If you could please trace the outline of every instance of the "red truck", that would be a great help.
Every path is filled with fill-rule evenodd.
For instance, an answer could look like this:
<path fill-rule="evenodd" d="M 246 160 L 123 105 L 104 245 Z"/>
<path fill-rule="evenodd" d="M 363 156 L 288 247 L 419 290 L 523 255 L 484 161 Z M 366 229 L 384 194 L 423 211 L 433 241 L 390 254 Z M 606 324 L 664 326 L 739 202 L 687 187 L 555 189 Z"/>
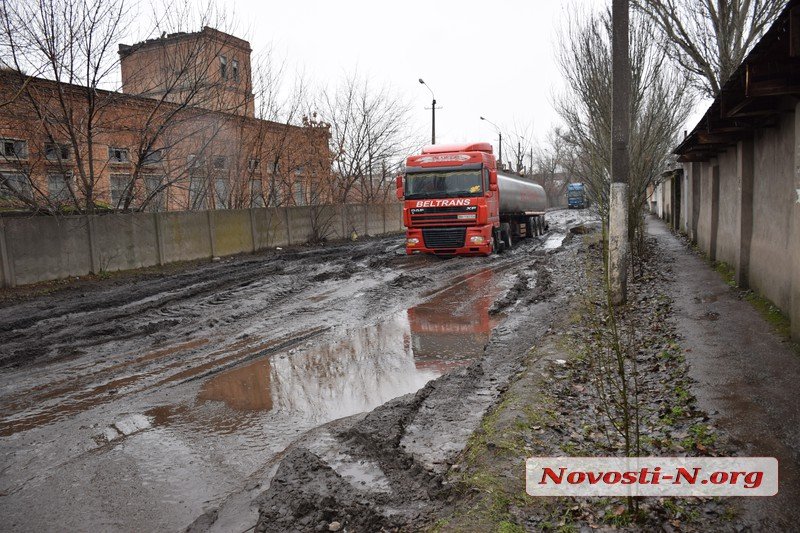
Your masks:
<path fill-rule="evenodd" d="M 473 143 L 460 145 L 435 145 L 424 148 L 421 154 L 408 157 L 404 176 L 397 176 L 397 198 L 404 200 L 403 221 L 407 229 L 406 242 L 406 254 L 425 253 L 441 255 L 485 255 L 511 248 L 515 240 L 543 234 L 547 227 L 545 220 L 546 196 L 544 189 L 536 183 L 498 171 L 491 143 Z"/>

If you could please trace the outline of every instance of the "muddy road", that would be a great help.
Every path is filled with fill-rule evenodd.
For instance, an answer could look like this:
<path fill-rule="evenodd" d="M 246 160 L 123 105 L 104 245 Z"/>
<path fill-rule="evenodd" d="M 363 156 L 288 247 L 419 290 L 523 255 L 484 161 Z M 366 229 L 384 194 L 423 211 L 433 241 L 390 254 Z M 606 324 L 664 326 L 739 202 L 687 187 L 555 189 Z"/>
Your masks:
<path fill-rule="evenodd" d="M 586 215 L 561 210 L 550 215 L 551 232 L 523 242 L 509 253 L 494 257 L 442 259 L 404 255 L 400 236 L 227 259 L 163 277 L 69 289 L 0 307 L 0 445 L 2 456 L 0 508 L 5 530 L 182 530 L 207 511 L 225 505 L 248 507 L 247 492 L 272 475 L 283 452 L 307 432 L 332 421 L 371 410 L 392 399 L 421 389 L 426 383 L 481 356 L 494 331 L 507 320 L 504 311 L 513 308 L 515 294 L 530 288 L 538 281 L 529 273 L 534 255 L 546 262 L 549 250 L 559 249 L 570 225 L 579 224 Z M 216 528 L 237 528 L 241 516 L 226 524 L 220 519 Z"/>

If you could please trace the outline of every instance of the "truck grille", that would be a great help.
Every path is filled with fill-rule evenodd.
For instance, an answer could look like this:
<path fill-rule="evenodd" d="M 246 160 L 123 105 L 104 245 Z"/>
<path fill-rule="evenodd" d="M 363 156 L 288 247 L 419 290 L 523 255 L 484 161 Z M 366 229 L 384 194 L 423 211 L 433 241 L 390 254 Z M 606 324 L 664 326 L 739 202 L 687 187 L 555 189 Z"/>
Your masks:
<path fill-rule="evenodd" d="M 426 247 L 435 249 L 440 248 L 458 248 L 463 247 L 465 242 L 466 228 L 454 227 L 456 228 L 422 228 L 424 242 Z"/>
<path fill-rule="evenodd" d="M 411 221 L 415 227 L 427 226 L 456 225 L 474 225 L 476 222 L 477 208 L 474 206 L 470 207 L 458 206 L 452 206 L 448 207 L 438 207 L 416 208 L 410 209 Z M 458 218 L 464 215 L 469 215 L 473 218 Z"/>

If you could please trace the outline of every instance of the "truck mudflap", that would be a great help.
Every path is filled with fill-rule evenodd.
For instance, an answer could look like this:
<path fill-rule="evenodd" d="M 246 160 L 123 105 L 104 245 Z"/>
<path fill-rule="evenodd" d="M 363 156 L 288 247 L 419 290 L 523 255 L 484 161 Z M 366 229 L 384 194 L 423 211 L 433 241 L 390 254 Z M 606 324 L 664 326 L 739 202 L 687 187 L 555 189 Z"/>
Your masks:
<path fill-rule="evenodd" d="M 428 228 L 420 228 L 408 229 L 406 237 L 406 253 L 409 255 L 417 253 L 423 253 L 439 255 L 490 255 L 493 249 L 492 232 L 492 225 L 484 226 L 459 226 Z"/>

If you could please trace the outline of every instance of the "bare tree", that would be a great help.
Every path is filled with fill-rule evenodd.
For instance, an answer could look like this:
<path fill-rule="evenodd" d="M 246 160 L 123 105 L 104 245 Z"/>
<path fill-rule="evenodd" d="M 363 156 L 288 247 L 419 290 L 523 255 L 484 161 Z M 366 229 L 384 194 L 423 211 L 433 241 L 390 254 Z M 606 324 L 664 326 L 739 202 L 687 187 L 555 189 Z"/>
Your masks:
<path fill-rule="evenodd" d="M 533 126 L 532 122 L 522 123 L 518 123 L 515 121 L 512 128 L 506 130 L 506 136 L 504 136 L 504 153 L 509 154 L 505 159 L 509 163 L 511 170 L 522 175 L 530 175 L 532 172 L 534 155 Z"/>
<path fill-rule="evenodd" d="M 2 21 L 0 40 L 7 62 L 17 74 L 16 83 L 10 83 L 18 95 L 14 103 L 26 106 L 30 116 L 24 117 L 16 110 L 21 121 L 34 120 L 43 127 L 47 144 L 55 144 L 57 171 L 49 179 L 55 183 L 61 175 L 57 194 L 20 196 L 20 200 L 35 208 L 37 200 L 44 199 L 51 210 L 67 202 L 77 209 L 93 212 L 98 173 L 93 155 L 98 135 L 106 125 L 102 113 L 113 102 L 102 89 L 108 87 L 116 64 L 114 47 L 122 36 L 128 11 L 123 0 L 27 0 L 13 1 L 3 0 L 0 14 Z M 78 171 L 74 182 L 60 156 L 70 148 Z M 16 168 L 18 175 L 24 175 L 28 185 L 25 191 L 36 189 L 42 193 L 42 186 L 31 181 L 30 166 L 21 165 Z M 55 83 L 43 85 L 30 83 L 30 77 L 23 72 L 41 74 Z"/>
<path fill-rule="evenodd" d="M 384 201 L 393 187 L 392 171 L 418 141 L 410 131 L 409 124 L 410 106 L 385 87 L 374 87 L 368 79 L 362 79 L 355 73 L 346 77 L 336 89 L 323 91 L 319 100 L 320 115 L 330 126 L 335 198 L 338 202 L 358 201 L 364 203 Z"/>
<path fill-rule="evenodd" d="M 562 37 L 559 61 L 569 90 L 557 100 L 557 109 L 568 127 L 562 136 L 575 152 L 572 169 L 578 179 L 588 185 L 588 191 L 603 215 L 607 214 L 610 173 L 611 133 L 611 25 L 610 14 L 607 10 L 570 21 Z M 652 40 L 653 23 L 641 14 L 633 12 L 630 37 L 631 81 L 631 110 L 630 179 L 629 188 L 630 238 L 641 234 L 641 221 L 648 185 L 656 183 L 671 158 L 670 152 L 690 108 L 689 81 L 687 75 L 664 61 L 666 52 Z"/>
<path fill-rule="evenodd" d="M 666 48 L 671 58 L 693 75 L 693 85 L 706 96 L 716 97 L 724 83 L 742 62 L 745 56 L 784 7 L 785 2 L 776 0 L 634 0 L 632 4 L 649 18 L 667 43 Z"/>
<path fill-rule="evenodd" d="M 132 209 L 164 209 L 167 189 L 180 190 L 188 175 L 187 157 L 202 160 L 201 154 L 225 124 L 224 113 L 238 113 L 247 102 L 231 101 L 230 109 L 223 109 L 212 60 L 226 44 L 223 39 L 186 38 L 182 46 L 163 49 L 163 39 L 146 42 L 149 58 L 136 63 L 138 68 L 159 73 L 155 76 L 139 76 L 125 94 L 117 92 L 117 71 L 120 65 L 116 46 L 132 23 L 135 3 L 122 0 L 2 0 L 0 42 L 13 70 L 5 73 L 4 87 L 13 87 L 18 95 L 3 111 L 17 120 L 26 136 L 26 158 L 17 158 L 13 175 L 24 177 L 25 186 L 14 196 L 30 209 L 93 213 L 97 208 Z M 224 20 L 211 5 L 197 14 L 187 4 L 173 3 L 157 14 L 153 28 L 161 37 L 186 29 L 188 24 L 224 26 Z M 24 72 L 33 72 L 46 78 L 35 80 Z M 121 47 L 122 55 L 135 47 Z M 109 188 L 103 178 L 110 175 Z M 147 98 L 130 98 L 130 93 Z"/>
<path fill-rule="evenodd" d="M 563 128 L 556 126 L 548 132 L 545 142 L 533 151 L 533 178 L 541 183 L 546 192 L 549 206 L 563 205 L 561 200 L 565 193 L 570 176 L 571 162 L 571 146 L 563 140 Z"/>

